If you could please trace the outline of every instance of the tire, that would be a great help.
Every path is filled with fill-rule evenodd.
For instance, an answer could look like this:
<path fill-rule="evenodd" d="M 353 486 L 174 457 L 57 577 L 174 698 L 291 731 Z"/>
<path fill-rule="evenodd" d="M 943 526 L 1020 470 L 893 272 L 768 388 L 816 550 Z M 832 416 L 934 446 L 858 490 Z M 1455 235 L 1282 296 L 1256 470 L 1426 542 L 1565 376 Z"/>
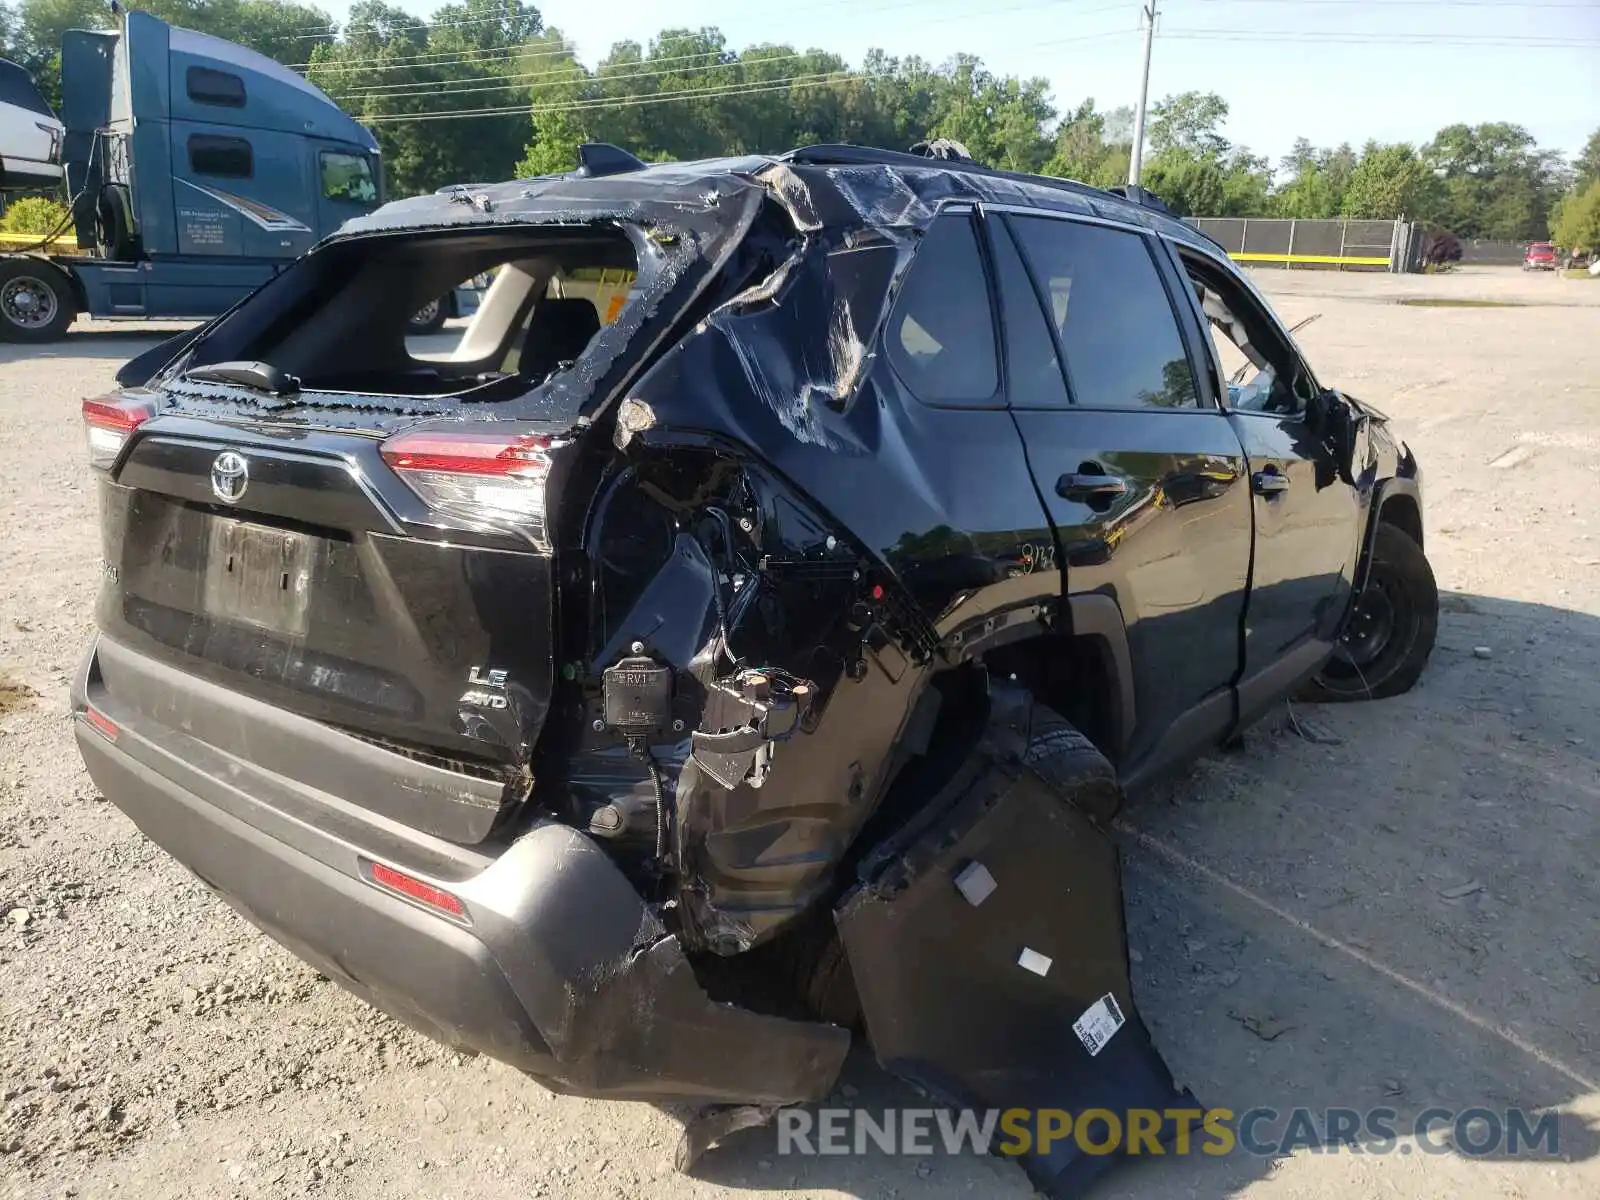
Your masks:
<path fill-rule="evenodd" d="M 438 332 L 443 326 L 447 318 L 445 299 L 441 297 L 422 307 L 409 319 L 407 329 L 408 335 L 424 335 Z"/>
<path fill-rule="evenodd" d="M 987 740 L 990 750 L 1023 764 L 1086 816 L 1103 825 L 1109 823 L 1120 809 L 1123 796 L 1114 766 L 1087 736 L 1052 708 L 1032 700 L 1030 695 L 1014 687 L 997 686 Z"/>
<path fill-rule="evenodd" d="M 101 191 L 95 214 L 95 238 L 98 252 L 102 257 L 116 261 L 133 261 L 139 257 L 138 239 L 133 233 L 131 223 L 131 197 L 127 186 L 118 184 L 107 184 Z"/>
<path fill-rule="evenodd" d="M 1405 693 L 1417 682 L 1433 649 L 1437 632 L 1439 605 L 1436 581 L 1422 548 L 1398 526 L 1381 522 L 1377 529 L 1367 581 L 1355 602 L 1336 652 L 1305 692 L 1308 699 L 1325 702 L 1388 698 Z"/>
<path fill-rule="evenodd" d="M 37 343 L 59 339 L 77 314 L 76 303 L 70 279 L 67 275 L 46 261 L 28 258 L 0 262 L 0 340 Z"/>

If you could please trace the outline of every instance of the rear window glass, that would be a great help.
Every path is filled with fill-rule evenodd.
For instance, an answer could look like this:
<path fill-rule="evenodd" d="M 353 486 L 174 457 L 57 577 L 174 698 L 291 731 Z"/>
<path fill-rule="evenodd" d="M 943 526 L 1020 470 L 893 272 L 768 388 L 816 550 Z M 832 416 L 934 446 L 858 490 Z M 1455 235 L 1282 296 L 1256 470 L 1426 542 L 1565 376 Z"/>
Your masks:
<path fill-rule="evenodd" d="M 253 156 L 250 142 L 245 139 L 197 134 L 188 137 L 187 146 L 191 169 L 197 174 L 230 178 L 247 178 L 253 176 Z"/>

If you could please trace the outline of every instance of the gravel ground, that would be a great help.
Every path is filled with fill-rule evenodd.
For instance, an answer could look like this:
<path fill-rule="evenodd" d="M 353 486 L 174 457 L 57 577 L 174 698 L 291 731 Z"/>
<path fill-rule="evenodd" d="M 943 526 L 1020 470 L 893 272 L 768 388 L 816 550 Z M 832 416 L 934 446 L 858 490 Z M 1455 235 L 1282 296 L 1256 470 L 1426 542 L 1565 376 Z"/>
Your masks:
<path fill-rule="evenodd" d="M 1303 736 L 1281 714 L 1252 731 L 1241 751 L 1215 756 L 1131 805 L 1121 832 L 1140 1007 L 1177 1074 L 1205 1103 L 1228 1106 L 1394 1107 L 1404 1120 L 1426 1107 L 1558 1106 L 1564 1115 L 1557 1159 L 1394 1152 L 1173 1158 L 1132 1164 L 1106 1177 L 1096 1196 L 1600 1196 L 1600 517 L 1600 284 L 1471 269 L 1434 278 L 1264 273 L 1257 278 L 1289 321 L 1323 313 L 1300 337 L 1320 374 L 1391 413 L 1424 462 L 1429 548 L 1445 603 L 1437 651 L 1420 687 L 1404 698 L 1366 705 L 1294 708 Z M 118 363 L 152 343 L 142 327 L 89 325 L 43 351 L 0 346 L 0 520 L 9 567 L 0 580 L 0 1195 L 174 1197 L 891 1196 L 1027 1196 L 1031 1190 L 1016 1166 L 990 1158 L 779 1158 L 769 1131 L 742 1133 L 684 1179 L 668 1167 L 679 1124 L 657 1108 L 555 1097 L 506 1068 L 439 1049 L 365 1007 L 267 941 L 150 845 L 93 789 L 77 758 L 66 717 L 68 680 L 89 637 L 99 551 L 77 401 L 108 386 Z M 918 1102 L 859 1058 L 848 1069 L 840 1102 L 871 1105 Z M 1408 307 L 1396 299 L 1501 300 L 1515 307 Z"/>

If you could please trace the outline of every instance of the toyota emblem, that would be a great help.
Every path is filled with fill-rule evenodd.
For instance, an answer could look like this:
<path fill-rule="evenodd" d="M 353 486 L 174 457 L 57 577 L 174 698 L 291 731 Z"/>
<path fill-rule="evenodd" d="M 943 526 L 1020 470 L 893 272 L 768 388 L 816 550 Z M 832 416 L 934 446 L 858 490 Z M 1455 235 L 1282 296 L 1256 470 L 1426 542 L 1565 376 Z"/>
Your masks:
<path fill-rule="evenodd" d="M 219 454 L 213 463 L 210 474 L 212 491 L 218 499 L 230 504 L 236 503 L 244 494 L 248 485 L 248 461 L 241 453 L 230 450 Z"/>

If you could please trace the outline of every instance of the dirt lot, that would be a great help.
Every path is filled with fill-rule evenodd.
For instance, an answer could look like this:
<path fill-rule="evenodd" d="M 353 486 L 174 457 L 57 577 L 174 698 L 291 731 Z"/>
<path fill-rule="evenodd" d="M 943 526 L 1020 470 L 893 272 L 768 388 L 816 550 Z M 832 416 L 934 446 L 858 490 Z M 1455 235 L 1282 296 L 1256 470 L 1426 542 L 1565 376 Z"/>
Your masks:
<path fill-rule="evenodd" d="M 1395 1108 L 1404 1122 L 1426 1107 L 1563 1106 L 1558 1159 L 1394 1152 L 1174 1158 L 1133 1164 L 1108 1176 L 1096 1196 L 1600 1196 L 1600 517 L 1600 285 L 1480 269 L 1432 279 L 1274 273 L 1257 277 L 1288 320 L 1323 313 L 1300 337 L 1322 376 L 1389 411 L 1425 464 L 1428 546 L 1445 598 L 1439 645 L 1419 689 L 1401 700 L 1297 711 L 1308 740 L 1273 718 L 1251 734 L 1243 751 L 1216 756 L 1131 806 L 1122 833 L 1138 1002 L 1176 1073 L 1206 1103 L 1230 1107 Z M 94 790 L 79 764 L 65 715 L 68 679 L 87 640 L 99 565 L 93 494 L 83 459 L 77 406 L 150 338 L 127 327 L 85 327 L 47 351 L 0 349 L 0 755 L 0 1195 L 437 1197 L 1024 1196 L 1031 1191 L 1016 1166 L 990 1158 L 779 1158 L 770 1132 L 743 1133 L 686 1180 L 667 1168 L 678 1126 L 651 1107 L 555 1098 L 503 1067 L 446 1053 L 378 1016 L 277 949 L 145 842 Z M 918 1103 L 860 1060 L 849 1069 L 841 1104 Z M 1518 307 L 1406 307 L 1398 299 L 1516 300 Z"/>

